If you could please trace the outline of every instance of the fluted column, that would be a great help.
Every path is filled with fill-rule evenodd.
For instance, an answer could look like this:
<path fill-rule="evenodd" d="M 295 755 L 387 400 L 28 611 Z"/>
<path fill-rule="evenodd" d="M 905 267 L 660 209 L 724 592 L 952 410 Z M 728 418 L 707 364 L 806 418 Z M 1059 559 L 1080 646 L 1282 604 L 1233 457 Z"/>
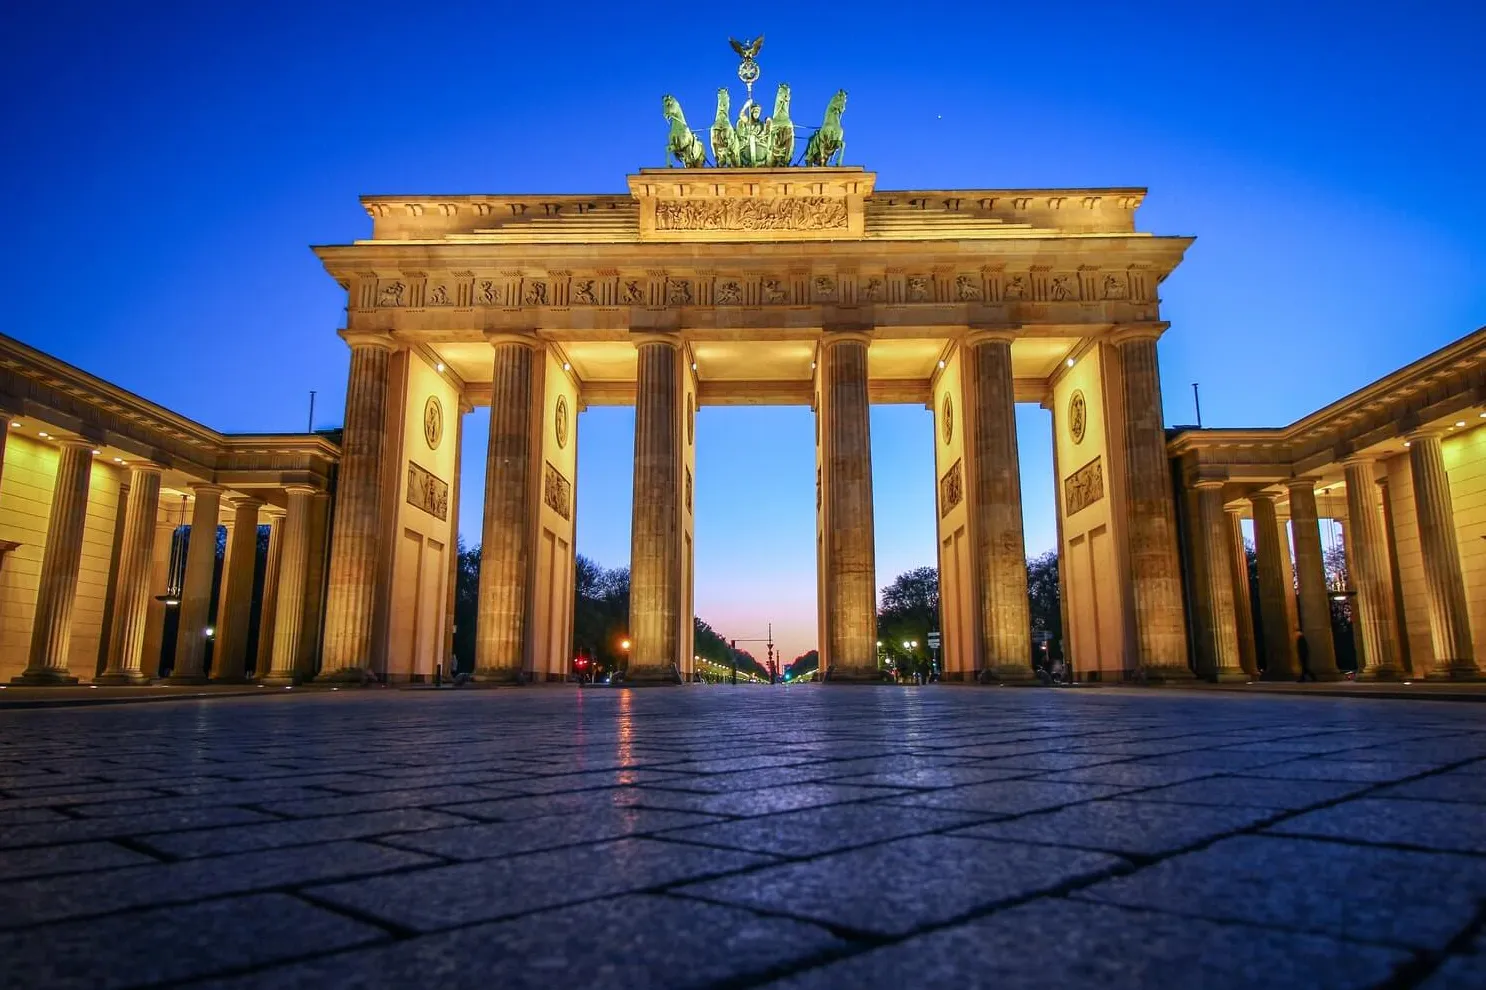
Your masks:
<path fill-rule="evenodd" d="M 1440 435 L 1431 431 L 1420 431 L 1410 435 L 1409 457 L 1425 582 L 1434 659 L 1428 677 L 1432 679 L 1475 679 L 1480 673 L 1475 661 L 1451 495 L 1443 459 Z"/>
<path fill-rule="evenodd" d="M 1238 509 L 1226 510 L 1226 542 L 1240 663 L 1243 670 L 1250 678 L 1259 674 L 1246 549 L 1241 526 L 1241 514 Z"/>
<path fill-rule="evenodd" d="M 514 682 L 522 678 L 532 592 L 534 522 L 533 411 L 539 355 L 532 340 L 494 337 L 492 399 L 487 457 L 474 676 L 481 681 Z"/>
<path fill-rule="evenodd" d="M 867 361 L 870 336 L 859 333 L 832 333 L 824 341 L 824 388 L 829 391 L 825 404 L 826 472 L 825 496 L 828 500 L 825 564 L 829 571 L 825 621 L 830 659 L 829 678 L 834 681 L 874 681 L 879 679 L 876 644 L 876 580 Z"/>
<path fill-rule="evenodd" d="M 1261 620 L 1263 631 L 1264 679 L 1269 680 L 1295 679 L 1299 672 L 1295 637 L 1289 604 L 1294 592 L 1286 579 L 1288 569 L 1281 554 L 1288 558 L 1288 543 L 1276 511 L 1277 494 L 1262 492 L 1251 496 L 1254 524 L 1259 583 Z"/>
<path fill-rule="evenodd" d="M 290 685 L 301 679 L 297 670 L 301 649 L 301 638 L 306 632 L 304 625 L 309 543 L 309 517 L 315 490 L 307 486 L 290 486 L 286 489 L 287 509 L 283 524 L 276 606 L 273 627 L 273 647 L 268 672 L 261 679 L 265 684 Z"/>
<path fill-rule="evenodd" d="M 179 683 L 202 683 L 206 680 L 204 659 L 207 640 L 206 632 L 210 619 L 212 581 L 214 569 L 221 487 L 202 484 L 193 487 L 194 501 L 188 539 L 174 666 L 168 681 Z"/>
<path fill-rule="evenodd" d="M 129 468 L 129 486 L 114 597 L 114 608 L 107 649 L 107 662 L 104 672 L 94 679 L 98 684 L 146 684 L 151 674 L 143 670 L 142 661 L 151 592 L 150 584 L 153 568 L 162 468 L 152 464 L 135 464 Z"/>
<path fill-rule="evenodd" d="M 630 648 L 627 681 L 669 683 L 680 679 L 681 660 L 678 636 L 681 611 L 680 577 L 676 564 L 681 554 L 681 496 L 679 489 L 682 468 L 680 380 L 680 340 L 658 335 L 640 338 L 638 343 L 630 611 Z"/>
<path fill-rule="evenodd" d="M 1156 331 L 1130 331 L 1118 341 L 1121 368 L 1124 418 L 1126 516 L 1138 670 L 1150 681 L 1190 680 L 1193 676 L 1187 662 L 1185 623 L 1170 468 L 1167 455 L 1158 366 Z"/>
<path fill-rule="evenodd" d="M 1314 479 L 1294 479 L 1288 482 L 1292 538 L 1294 545 L 1295 571 L 1299 594 L 1301 632 L 1305 639 L 1309 671 L 1319 680 L 1337 680 L 1342 676 L 1337 666 L 1331 621 L 1330 594 L 1327 586 Z"/>
<path fill-rule="evenodd" d="M 1344 461 L 1352 553 L 1349 572 L 1357 591 L 1358 626 L 1363 643 L 1365 665 L 1358 676 L 1365 679 L 1396 680 L 1404 677 L 1398 650 L 1392 585 L 1384 523 L 1375 493 L 1374 468 L 1371 459 L 1356 457 Z"/>
<path fill-rule="evenodd" d="M 384 455 L 387 427 L 388 366 L 393 344 L 389 339 L 372 335 L 347 334 L 351 357 L 333 526 L 322 679 L 362 681 L 370 657 L 381 544 L 381 517 Z"/>
<path fill-rule="evenodd" d="M 1204 480 L 1196 482 L 1198 510 L 1197 528 L 1199 537 L 1193 551 L 1193 566 L 1201 569 L 1201 580 L 1197 583 L 1205 597 L 1203 633 L 1207 639 L 1202 652 L 1211 659 L 1211 670 L 1206 672 L 1207 678 L 1217 682 L 1242 681 L 1249 679 L 1241 661 L 1231 561 L 1231 542 L 1223 495 L 1223 481 Z"/>
<path fill-rule="evenodd" d="M 967 417 L 971 492 L 975 523 L 976 571 L 981 638 L 982 670 L 998 681 L 1028 681 L 1034 678 L 1031 662 L 1030 622 L 1011 353 L 1012 334 L 982 331 L 971 334 L 965 342 L 965 393 L 971 415 Z"/>
<path fill-rule="evenodd" d="M 269 518 L 269 536 L 260 609 L 259 630 L 253 674 L 261 679 L 271 667 L 276 616 L 278 579 L 282 555 L 284 510 L 269 505 L 265 511 Z"/>
<path fill-rule="evenodd" d="M 33 685 L 77 684 L 68 667 L 73 607 L 75 602 L 89 497 L 92 461 L 91 444 L 82 440 L 59 440 L 60 456 L 53 489 L 46 541 L 38 587 L 28 666 L 22 674 L 13 679 L 13 683 Z"/>
<path fill-rule="evenodd" d="M 252 498 L 240 498 L 234 504 L 233 525 L 222 599 L 224 605 L 218 617 L 214 662 L 213 680 L 234 683 L 246 681 L 247 649 L 257 547 L 258 513 L 263 501 Z"/>

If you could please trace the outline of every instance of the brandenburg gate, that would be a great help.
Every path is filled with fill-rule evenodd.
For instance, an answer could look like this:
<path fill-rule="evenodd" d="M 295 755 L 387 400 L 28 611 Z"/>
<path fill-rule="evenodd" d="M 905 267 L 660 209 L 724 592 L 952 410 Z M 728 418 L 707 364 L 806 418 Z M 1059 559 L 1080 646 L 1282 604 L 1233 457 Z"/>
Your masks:
<path fill-rule="evenodd" d="M 857 167 L 641 169 L 621 195 L 379 196 L 362 199 L 373 222 L 370 239 L 316 250 L 350 298 L 343 332 L 352 361 L 331 551 L 322 678 L 361 677 L 367 667 L 394 680 L 429 675 L 449 644 L 462 415 L 478 404 L 492 408 L 483 513 L 476 679 L 560 679 L 568 673 L 573 594 L 577 414 L 592 404 L 636 406 L 629 683 L 685 679 L 692 663 L 695 416 L 700 405 L 800 404 L 815 411 L 819 639 L 822 668 L 834 682 L 878 679 L 869 405 L 919 403 L 933 409 L 944 670 L 948 679 L 1028 679 L 1032 672 L 1014 403 L 1038 403 L 1052 411 L 1067 634 L 1082 671 L 1154 679 L 1190 678 L 1170 465 L 1166 453 L 1155 345 L 1164 329 L 1157 290 L 1191 241 L 1137 231 L 1141 189 L 880 190 L 874 173 Z"/>

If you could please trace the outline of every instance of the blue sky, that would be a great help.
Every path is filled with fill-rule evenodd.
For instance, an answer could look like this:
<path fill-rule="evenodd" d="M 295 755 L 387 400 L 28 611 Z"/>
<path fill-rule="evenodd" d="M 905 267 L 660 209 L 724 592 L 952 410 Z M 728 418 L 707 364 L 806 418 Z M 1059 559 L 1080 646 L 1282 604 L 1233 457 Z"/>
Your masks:
<path fill-rule="evenodd" d="M 23 2 L 0 39 L 5 131 L 4 331 L 221 430 L 301 430 L 310 389 L 320 391 L 317 426 L 339 423 L 348 355 L 336 336 L 345 300 L 307 248 L 364 236 L 370 227 L 355 198 L 366 193 L 622 191 L 626 173 L 662 162 L 661 93 L 676 93 L 693 119 L 705 120 L 716 86 L 736 83 L 727 37 L 766 33 L 762 85 L 792 84 L 796 120 L 811 123 L 838 86 L 851 91 L 845 122 L 849 161 L 877 171 L 880 188 L 1141 185 L 1151 190 L 1138 219 L 1145 230 L 1199 237 L 1185 263 L 1161 289 L 1172 328 L 1160 346 L 1168 423 L 1192 421 L 1190 381 L 1200 381 L 1207 425 L 1283 424 L 1486 322 L 1486 201 L 1479 189 L 1486 148 L 1486 87 L 1479 69 L 1486 14 L 1466 3 L 1065 3 L 1049 9 L 976 4 L 809 4 L 563 5 L 334 3 L 88 4 Z M 702 615 L 733 636 L 782 625 L 789 655 L 814 645 L 813 472 L 808 410 L 706 409 L 699 414 L 697 602 Z M 934 559 L 930 413 L 917 407 L 879 407 L 872 413 L 879 578 Z M 612 567 L 627 559 L 632 413 L 598 408 L 579 417 L 579 549 Z M 1041 409 L 1019 412 L 1029 551 L 1053 545 L 1048 423 Z M 486 417 L 468 418 L 461 528 L 476 537 Z"/>

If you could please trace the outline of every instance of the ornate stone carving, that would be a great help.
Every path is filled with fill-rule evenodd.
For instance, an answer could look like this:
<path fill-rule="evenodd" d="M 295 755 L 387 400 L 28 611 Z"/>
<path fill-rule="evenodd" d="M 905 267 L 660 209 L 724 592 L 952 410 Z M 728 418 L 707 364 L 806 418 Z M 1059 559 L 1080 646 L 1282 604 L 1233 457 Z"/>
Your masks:
<path fill-rule="evenodd" d="M 533 281 L 527 285 L 524 298 L 525 305 L 542 306 L 548 305 L 547 283 L 543 281 Z"/>
<path fill-rule="evenodd" d="M 835 279 L 828 276 L 816 276 L 813 281 L 813 288 L 816 299 L 822 301 L 834 301 L 836 297 L 837 287 Z"/>
<path fill-rule="evenodd" d="M 430 472 L 413 462 L 409 461 L 407 479 L 407 503 L 427 513 L 442 521 L 447 521 L 448 515 L 449 485 Z"/>
<path fill-rule="evenodd" d="M 962 302 L 982 300 L 982 291 L 980 280 L 975 276 L 966 274 L 956 276 L 955 289 L 957 300 Z"/>
<path fill-rule="evenodd" d="M 736 279 L 717 282 L 714 294 L 715 303 L 721 305 L 737 305 L 741 300 L 741 285 Z"/>
<path fill-rule="evenodd" d="M 441 441 L 443 432 L 444 416 L 441 403 L 437 396 L 431 394 L 426 401 L 423 414 L 423 429 L 426 442 L 431 450 L 437 449 Z"/>
<path fill-rule="evenodd" d="M 692 301 L 692 292 L 690 283 L 685 280 L 667 279 L 667 302 L 671 305 L 690 305 Z"/>
<path fill-rule="evenodd" d="M 554 414 L 554 427 L 555 439 L 559 449 L 565 449 L 569 436 L 569 410 L 565 395 L 559 395 L 557 399 Z"/>
<path fill-rule="evenodd" d="M 1103 279 L 1103 298 L 1107 300 L 1123 300 L 1129 297 L 1128 283 L 1118 275 L 1110 274 Z"/>
<path fill-rule="evenodd" d="M 768 303 L 781 303 L 788 302 L 790 294 L 788 287 L 784 280 L 778 279 L 765 279 L 762 284 L 763 300 Z"/>
<path fill-rule="evenodd" d="M 1087 420 L 1087 408 L 1085 396 L 1081 390 L 1075 389 L 1070 397 L 1068 409 L 1068 427 L 1070 437 L 1075 445 L 1081 444 L 1086 432 Z"/>
<path fill-rule="evenodd" d="M 735 230 L 747 231 L 844 229 L 849 225 L 845 200 L 820 197 L 784 197 L 771 199 L 660 200 L 655 205 L 655 229 L 679 231 Z"/>
<path fill-rule="evenodd" d="M 557 468 L 549 462 L 545 462 L 543 493 L 544 504 L 550 508 L 565 520 L 571 519 L 571 484 Z"/>
<path fill-rule="evenodd" d="M 451 304 L 451 301 L 448 289 L 444 284 L 438 284 L 432 291 L 429 298 L 429 304 L 436 306 L 446 306 Z"/>
<path fill-rule="evenodd" d="M 957 460 L 946 472 L 940 480 L 940 508 L 941 518 L 948 515 L 962 501 L 963 495 L 962 462 Z"/>
<path fill-rule="evenodd" d="M 593 305 L 597 301 L 594 289 L 595 279 L 580 279 L 573 282 L 572 297 L 572 302 L 584 305 Z"/>
<path fill-rule="evenodd" d="M 884 295 L 885 286 L 883 278 L 873 277 L 867 279 L 861 290 L 860 297 L 865 301 L 873 302 L 880 301 Z"/>
<path fill-rule="evenodd" d="M 684 471 L 684 500 L 685 508 L 688 514 L 692 514 L 692 502 L 693 482 L 691 470 L 688 466 Z"/>
<path fill-rule="evenodd" d="M 1102 459 L 1096 456 L 1093 460 L 1081 467 L 1065 480 L 1065 517 L 1069 517 L 1100 500 L 1104 495 Z"/>
<path fill-rule="evenodd" d="M 382 286 L 379 291 L 377 305 L 381 307 L 401 307 L 403 303 L 406 286 L 399 280 Z"/>
<path fill-rule="evenodd" d="M 480 284 L 479 299 L 482 305 L 494 305 L 497 301 L 497 292 L 493 280 L 483 280 Z"/>
<path fill-rule="evenodd" d="M 1026 298 L 1027 290 L 1025 275 L 1015 275 L 1009 279 L 1003 289 L 1002 295 L 1003 299 L 1012 300 L 1020 300 Z"/>
<path fill-rule="evenodd" d="M 906 280 L 906 297 L 908 302 L 922 302 L 929 301 L 931 297 L 930 288 L 930 279 L 926 276 L 909 276 Z"/>
<path fill-rule="evenodd" d="M 645 288 L 642 280 L 630 279 L 623 282 L 620 295 L 623 303 L 629 305 L 643 305 L 645 301 Z"/>
<path fill-rule="evenodd" d="M 689 446 L 694 445 L 695 405 L 695 400 L 694 395 L 688 393 L 687 400 L 686 420 L 687 426 L 687 441 Z"/>
<path fill-rule="evenodd" d="M 1057 275 L 1052 278 L 1049 290 L 1049 297 L 1055 301 L 1066 301 L 1076 298 L 1076 292 L 1071 283 L 1072 276 L 1066 275 Z"/>
<path fill-rule="evenodd" d="M 947 391 L 943 399 L 941 415 L 941 429 L 944 443 L 948 444 L 952 441 L 954 425 L 954 411 L 952 397 Z"/>

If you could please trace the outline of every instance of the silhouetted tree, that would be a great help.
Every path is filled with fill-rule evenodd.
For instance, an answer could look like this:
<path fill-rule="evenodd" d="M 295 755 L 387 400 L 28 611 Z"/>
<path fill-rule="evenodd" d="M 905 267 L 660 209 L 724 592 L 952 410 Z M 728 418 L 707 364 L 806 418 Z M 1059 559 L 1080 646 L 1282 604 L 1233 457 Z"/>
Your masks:
<path fill-rule="evenodd" d="M 1027 560 L 1027 572 L 1030 624 L 1032 631 L 1043 630 L 1051 635 L 1048 648 L 1049 657 L 1060 656 L 1063 633 L 1061 610 L 1061 592 L 1059 580 L 1059 555 L 1054 549 Z M 1034 660 L 1038 659 L 1039 650 L 1035 639 L 1032 645 Z"/>

